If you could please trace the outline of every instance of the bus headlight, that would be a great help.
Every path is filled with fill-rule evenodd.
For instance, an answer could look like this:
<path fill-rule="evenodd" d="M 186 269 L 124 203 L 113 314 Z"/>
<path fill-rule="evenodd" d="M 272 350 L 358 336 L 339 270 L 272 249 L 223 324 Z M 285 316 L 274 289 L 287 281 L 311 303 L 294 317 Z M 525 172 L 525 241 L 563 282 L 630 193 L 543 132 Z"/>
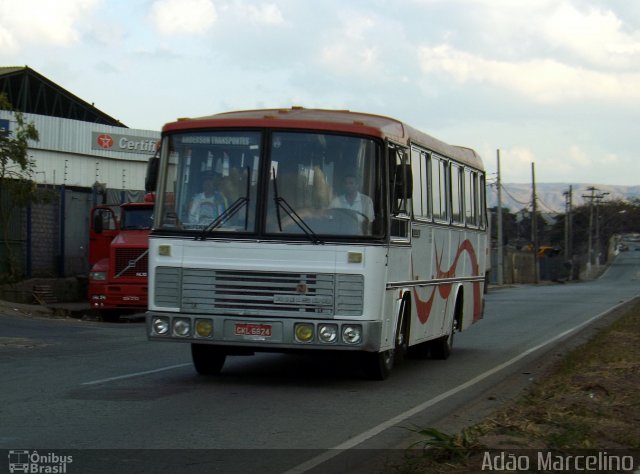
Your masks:
<path fill-rule="evenodd" d="M 173 331 L 175 335 L 183 337 L 188 336 L 190 332 L 191 327 L 190 320 L 185 318 L 175 318 L 173 322 Z"/>
<path fill-rule="evenodd" d="M 154 333 L 160 335 L 164 335 L 168 333 L 169 327 L 169 319 L 164 317 L 155 317 L 152 322 L 152 328 Z"/>
<path fill-rule="evenodd" d="M 338 329 L 337 325 L 333 324 L 321 324 L 318 329 L 318 333 L 320 341 L 326 343 L 336 343 L 338 336 Z"/>
<path fill-rule="evenodd" d="M 358 325 L 344 325 L 342 328 L 342 341 L 347 344 L 359 344 L 362 340 L 362 326 Z"/>
<path fill-rule="evenodd" d="M 209 319 L 197 319 L 195 323 L 195 330 L 196 334 L 200 337 L 210 337 L 213 333 L 213 322 Z"/>
<path fill-rule="evenodd" d="M 294 328 L 295 338 L 297 342 L 301 342 L 305 343 L 311 341 L 313 338 L 314 332 L 314 328 L 312 324 L 304 323 L 297 323 Z"/>

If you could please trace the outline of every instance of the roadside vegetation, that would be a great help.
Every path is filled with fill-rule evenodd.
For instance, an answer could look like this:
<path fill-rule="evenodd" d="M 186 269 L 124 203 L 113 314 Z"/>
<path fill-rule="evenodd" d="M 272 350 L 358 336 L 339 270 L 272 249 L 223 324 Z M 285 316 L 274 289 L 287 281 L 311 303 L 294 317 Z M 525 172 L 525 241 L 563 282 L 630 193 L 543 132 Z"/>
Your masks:
<path fill-rule="evenodd" d="M 568 456 L 572 453 L 595 454 L 610 451 L 631 453 L 617 450 L 635 450 L 637 467 L 640 441 L 640 299 L 624 309 L 622 316 L 583 345 L 573 350 L 551 366 L 546 374 L 519 399 L 478 424 L 456 434 L 447 434 L 432 428 L 416 429 L 422 440 L 406 453 L 404 461 L 393 466 L 387 466 L 386 473 L 408 474 L 421 473 L 456 473 L 481 472 L 487 451 L 494 453 L 506 452 L 532 455 L 532 450 L 550 451 L 559 456 Z M 533 462 L 530 470 L 517 470 L 517 472 L 553 472 L 539 470 Z"/>
<path fill-rule="evenodd" d="M 0 130 L 0 283 L 13 282 L 18 281 L 22 276 L 21 257 L 20 253 L 16 251 L 14 237 L 10 232 L 16 224 L 17 214 L 21 213 L 31 202 L 37 202 L 38 195 L 33 178 L 35 171 L 35 165 L 28 153 L 29 142 L 35 142 L 39 140 L 39 134 L 33 122 L 26 122 L 21 112 L 15 111 L 5 95 L 0 93 L 0 110 L 11 111 L 15 120 L 15 124 L 11 130 Z"/>

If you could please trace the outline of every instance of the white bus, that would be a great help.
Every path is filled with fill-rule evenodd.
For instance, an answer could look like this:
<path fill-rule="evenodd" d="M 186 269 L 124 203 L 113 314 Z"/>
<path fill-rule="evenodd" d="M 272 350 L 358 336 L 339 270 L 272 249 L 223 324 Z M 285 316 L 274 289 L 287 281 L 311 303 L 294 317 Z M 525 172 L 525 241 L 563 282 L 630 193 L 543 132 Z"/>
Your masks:
<path fill-rule="evenodd" d="M 265 351 L 341 351 L 358 355 L 365 376 L 383 380 L 408 351 L 423 357 L 446 359 L 451 352 L 454 334 L 482 318 L 487 253 L 485 181 L 482 160 L 472 149 L 448 145 L 393 118 L 341 110 L 293 109 L 240 111 L 174 122 L 163 127 L 160 159 L 150 162 L 148 185 L 157 191 L 154 226 L 150 235 L 148 335 L 150 340 L 189 343 L 196 372 L 208 375 L 219 374 L 227 357 Z"/>

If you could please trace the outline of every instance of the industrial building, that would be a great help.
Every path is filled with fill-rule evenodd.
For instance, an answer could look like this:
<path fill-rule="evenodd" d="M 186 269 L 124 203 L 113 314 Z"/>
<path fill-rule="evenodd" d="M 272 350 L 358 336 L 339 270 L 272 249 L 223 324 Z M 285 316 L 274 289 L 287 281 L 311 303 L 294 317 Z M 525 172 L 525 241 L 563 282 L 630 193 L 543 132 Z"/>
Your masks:
<path fill-rule="evenodd" d="M 147 160 L 153 154 L 161 133 L 157 131 L 131 129 L 62 88 L 28 67 L 0 67 L 0 93 L 4 93 L 16 110 L 22 112 L 26 121 L 35 123 L 41 140 L 29 143 L 29 155 L 35 163 L 34 181 L 39 184 L 77 186 L 90 188 L 96 183 L 102 183 L 111 189 L 143 190 Z M 11 130 L 15 123 L 11 111 L 0 110 L 0 130 Z"/>
<path fill-rule="evenodd" d="M 145 173 L 148 160 L 154 153 L 160 136 L 160 131 L 132 129 L 26 66 L 22 67 L 0 67 L 0 93 L 5 94 L 15 110 L 21 112 L 26 122 L 33 122 L 39 134 L 39 141 L 29 142 L 28 154 L 35 166 L 32 178 L 40 191 L 51 198 L 14 214 L 9 222 L 0 222 L 0 228 L 8 228 L 9 241 L 0 248 L 0 274 L 6 274 L 8 246 L 14 255 L 19 255 L 24 278 L 55 278 L 86 275 L 88 271 L 87 261 L 89 216 L 91 207 L 98 203 L 115 204 L 130 200 L 137 201 L 143 198 Z M 16 127 L 14 112 L 0 109 L 0 133 L 11 133 Z M 0 188 L 0 206 L 3 205 L 3 190 Z"/>

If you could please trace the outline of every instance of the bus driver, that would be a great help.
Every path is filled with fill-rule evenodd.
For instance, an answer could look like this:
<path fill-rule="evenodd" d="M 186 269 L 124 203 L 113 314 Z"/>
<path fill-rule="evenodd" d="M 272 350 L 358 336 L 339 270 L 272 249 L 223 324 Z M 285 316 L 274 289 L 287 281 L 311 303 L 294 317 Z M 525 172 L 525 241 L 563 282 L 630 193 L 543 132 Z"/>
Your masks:
<path fill-rule="evenodd" d="M 370 197 L 359 192 L 357 186 L 357 181 L 355 175 L 346 175 L 344 179 L 344 193 L 334 198 L 331 203 L 330 208 L 342 208 L 354 211 L 357 215 L 359 222 L 369 224 L 374 220 L 374 209 L 372 201 Z M 365 217 L 367 220 L 365 223 Z"/>
<path fill-rule="evenodd" d="M 209 224 L 221 214 L 226 209 L 228 204 L 226 199 L 222 193 L 218 191 L 221 181 L 220 175 L 209 171 L 204 174 L 202 187 L 204 191 L 195 195 L 189 209 L 189 222 L 196 224 Z"/>

